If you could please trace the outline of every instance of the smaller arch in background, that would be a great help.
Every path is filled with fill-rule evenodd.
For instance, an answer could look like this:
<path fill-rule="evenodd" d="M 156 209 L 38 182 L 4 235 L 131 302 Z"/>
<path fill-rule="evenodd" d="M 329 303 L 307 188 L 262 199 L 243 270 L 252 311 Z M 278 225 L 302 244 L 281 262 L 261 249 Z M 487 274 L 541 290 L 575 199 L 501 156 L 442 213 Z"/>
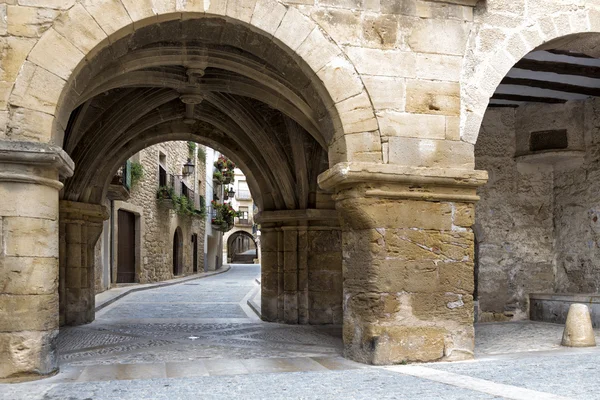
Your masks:
<path fill-rule="evenodd" d="M 253 263 L 254 259 L 258 258 L 258 246 L 256 240 L 252 234 L 244 230 L 238 230 L 231 233 L 227 240 L 227 258 L 233 263 Z"/>

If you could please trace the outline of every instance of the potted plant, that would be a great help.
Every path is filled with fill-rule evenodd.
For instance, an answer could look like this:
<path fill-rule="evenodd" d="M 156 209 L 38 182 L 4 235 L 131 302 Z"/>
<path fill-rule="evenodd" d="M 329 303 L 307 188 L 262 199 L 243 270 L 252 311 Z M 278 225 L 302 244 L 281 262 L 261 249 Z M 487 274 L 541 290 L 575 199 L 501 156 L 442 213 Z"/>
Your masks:
<path fill-rule="evenodd" d="M 215 171 L 213 174 L 213 181 L 218 182 L 216 183 L 222 184 L 224 181 L 224 177 L 222 172 L 220 171 Z"/>
<path fill-rule="evenodd" d="M 176 196 L 173 188 L 171 187 L 166 186 L 162 186 L 158 188 L 157 195 L 156 194 L 158 202 L 172 209 L 174 205 L 173 200 Z"/>
<path fill-rule="evenodd" d="M 234 170 L 229 170 L 224 171 L 222 175 L 223 175 L 223 183 L 225 184 L 229 184 L 233 182 L 235 178 L 235 174 Z"/>

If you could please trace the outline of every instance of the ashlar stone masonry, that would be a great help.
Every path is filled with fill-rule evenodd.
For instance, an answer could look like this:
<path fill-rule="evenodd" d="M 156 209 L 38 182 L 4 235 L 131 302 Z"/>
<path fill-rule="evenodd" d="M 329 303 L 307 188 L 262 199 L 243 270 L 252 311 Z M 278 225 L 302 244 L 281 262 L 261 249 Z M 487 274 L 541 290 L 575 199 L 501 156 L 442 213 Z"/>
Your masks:
<path fill-rule="evenodd" d="M 296 323 L 343 323 L 347 358 L 374 364 L 463 359 L 473 357 L 474 205 L 479 198 L 476 192 L 487 180 L 487 172 L 476 170 L 475 147 L 491 96 L 515 63 L 543 44 L 570 43 L 574 36 L 600 33 L 600 5 L 597 1 L 555 0 L 301 0 L 187 0 L 29 0 L 0 3 L 0 227 L 0 277 L 0 355 L 10 362 L 0 365 L 0 378 L 9 380 L 47 376 L 57 370 L 54 340 L 58 326 L 58 268 L 60 219 L 59 201 L 103 206 L 110 177 L 125 160 L 142 149 L 166 141 L 196 141 L 224 153 L 245 171 L 255 202 L 266 219 L 266 233 L 263 278 L 264 319 Z M 94 235 L 64 243 L 73 273 L 87 264 L 77 264 L 74 248 L 93 244 Z M 576 261 L 566 254 L 561 286 L 572 287 L 582 281 L 568 270 Z M 545 276 L 545 258 L 540 254 L 535 268 Z M 22 273 L 13 273 L 15 257 L 27 259 L 17 267 Z M 541 172 L 529 180 L 536 189 Z M 568 180 L 557 178 L 557 187 L 568 185 Z M 330 244 L 319 248 L 319 239 Z"/>

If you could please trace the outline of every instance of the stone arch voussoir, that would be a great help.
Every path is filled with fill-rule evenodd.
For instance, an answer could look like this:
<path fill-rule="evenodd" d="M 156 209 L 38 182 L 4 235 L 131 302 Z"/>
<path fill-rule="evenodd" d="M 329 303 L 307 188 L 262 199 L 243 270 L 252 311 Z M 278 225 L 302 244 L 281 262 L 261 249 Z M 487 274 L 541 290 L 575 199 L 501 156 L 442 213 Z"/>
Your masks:
<path fill-rule="evenodd" d="M 88 60 L 115 41 L 132 33 L 137 29 L 155 23 L 206 16 L 221 17 L 247 24 L 250 29 L 269 37 L 298 60 L 303 72 L 316 81 L 332 118 L 335 132 L 329 146 L 335 149 L 331 163 L 354 160 L 356 154 L 365 153 L 380 154 L 381 143 L 377 121 L 369 96 L 359 75 L 336 43 L 326 35 L 316 22 L 293 6 L 285 5 L 276 0 L 256 0 L 216 1 L 190 0 L 183 2 L 172 0 L 85 0 L 76 4 L 57 18 L 53 26 L 45 32 L 29 54 L 17 78 L 8 103 L 35 117 L 28 128 L 29 141 L 33 135 L 36 140 L 61 145 L 71 112 L 79 94 L 69 87 L 78 72 L 84 71 Z M 347 145 L 346 135 L 354 135 L 353 145 Z M 363 140 L 366 134 L 370 140 Z"/>
<path fill-rule="evenodd" d="M 501 81 L 515 64 L 529 53 L 548 42 L 567 36 L 588 33 L 600 32 L 600 9 L 589 8 L 578 12 L 575 19 L 573 13 L 564 13 L 552 16 L 540 16 L 534 21 L 528 20 L 513 32 L 491 49 L 476 49 L 468 54 L 463 66 L 475 66 L 470 70 L 464 69 L 461 75 L 463 83 L 462 88 L 461 139 L 472 144 L 476 143 L 483 118 L 490 100 Z M 472 43 L 478 42 L 474 39 Z"/>

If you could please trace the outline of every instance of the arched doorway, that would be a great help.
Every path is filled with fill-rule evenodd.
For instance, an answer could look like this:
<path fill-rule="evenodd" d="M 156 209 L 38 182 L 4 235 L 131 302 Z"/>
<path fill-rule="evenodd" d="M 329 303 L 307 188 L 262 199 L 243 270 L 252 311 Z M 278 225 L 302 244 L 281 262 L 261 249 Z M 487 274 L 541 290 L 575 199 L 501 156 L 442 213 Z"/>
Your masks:
<path fill-rule="evenodd" d="M 172 246 L 173 250 L 172 260 L 173 264 L 173 275 L 176 276 L 181 274 L 183 269 L 182 267 L 183 263 L 183 240 L 182 235 L 181 228 L 178 227 L 175 231 L 173 238 L 173 242 Z"/>
<path fill-rule="evenodd" d="M 192 237 L 192 247 L 193 245 L 192 252 L 192 268 L 194 273 L 197 273 L 198 271 L 198 234 L 193 234 Z"/>
<path fill-rule="evenodd" d="M 249 264 L 254 263 L 254 259 L 258 259 L 258 250 L 256 242 L 253 236 L 249 233 L 245 231 L 236 231 L 230 235 L 227 241 L 227 257 L 230 262 L 234 264 Z"/>

